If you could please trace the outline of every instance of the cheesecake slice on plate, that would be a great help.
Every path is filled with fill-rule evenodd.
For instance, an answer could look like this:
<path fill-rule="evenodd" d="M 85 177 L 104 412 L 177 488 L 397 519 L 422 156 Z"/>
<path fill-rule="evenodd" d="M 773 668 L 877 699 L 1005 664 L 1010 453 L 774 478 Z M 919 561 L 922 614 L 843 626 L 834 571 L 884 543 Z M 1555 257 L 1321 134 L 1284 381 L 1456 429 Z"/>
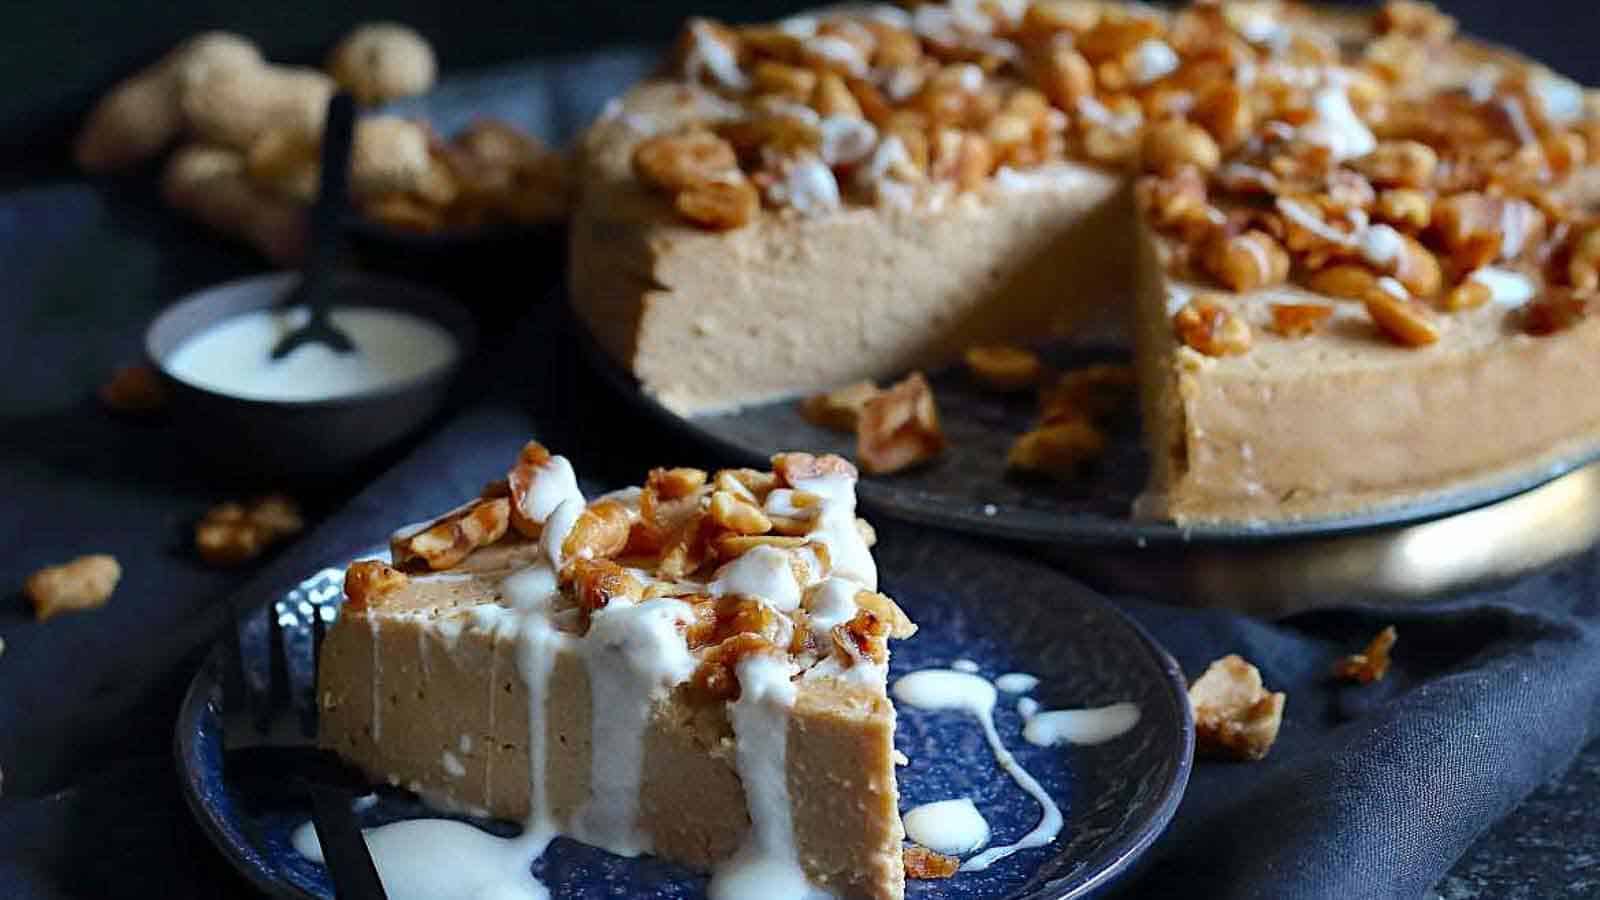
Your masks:
<path fill-rule="evenodd" d="M 396 532 L 389 561 L 359 560 L 347 570 L 345 604 L 323 647 L 319 666 L 320 742 L 379 779 L 409 788 L 443 809 L 525 821 L 530 833 L 565 836 L 627 856 L 650 854 L 713 874 L 713 895 L 748 896 L 752 885 L 782 886 L 796 896 L 813 889 L 844 897 L 899 898 L 905 885 L 894 749 L 895 712 L 885 688 L 889 639 L 909 637 L 916 628 L 892 600 L 878 593 L 870 527 L 855 516 L 855 469 L 842 458 L 795 453 L 775 456 L 771 471 L 654 469 L 644 485 L 585 500 L 567 461 L 530 442 L 504 480 L 441 518 Z"/>
<path fill-rule="evenodd" d="M 1140 514 L 1182 522 L 1278 522 L 1377 511 L 1481 485 L 1522 480 L 1600 451 L 1600 399 L 1584 387 L 1600 377 L 1600 323 L 1591 314 L 1600 280 L 1600 97 L 1518 54 L 1455 34 L 1455 22 L 1425 3 L 1394 0 L 1369 13 L 1263 0 L 1198 3 L 1178 10 L 1086 0 L 837 7 L 763 26 L 690 21 L 668 72 L 628 91 L 592 128 L 578 148 L 582 196 L 572 226 L 571 299 L 580 319 L 648 394 L 684 417 L 724 411 L 950 362 L 970 345 L 1118 334 L 1134 348 L 1152 466 Z"/>

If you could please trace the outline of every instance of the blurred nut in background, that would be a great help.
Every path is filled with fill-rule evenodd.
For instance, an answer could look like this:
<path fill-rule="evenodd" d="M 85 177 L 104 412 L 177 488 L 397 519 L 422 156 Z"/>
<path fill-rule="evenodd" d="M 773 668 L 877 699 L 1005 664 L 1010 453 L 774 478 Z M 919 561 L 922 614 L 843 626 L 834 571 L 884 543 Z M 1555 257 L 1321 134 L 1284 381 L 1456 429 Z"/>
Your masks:
<path fill-rule="evenodd" d="M 247 505 L 231 502 L 221 504 L 211 509 L 195 527 L 195 549 L 205 562 L 218 566 L 232 566 L 254 559 L 271 546 L 302 531 L 304 524 L 297 503 L 284 495 L 269 495 Z"/>
<path fill-rule="evenodd" d="M 338 43 L 328 58 L 327 69 L 342 88 L 349 91 L 361 103 L 370 105 L 427 92 L 434 85 L 437 69 L 434 51 L 427 41 L 413 29 L 397 23 L 371 23 L 359 26 Z"/>
<path fill-rule="evenodd" d="M 112 594 L 121 576 L 121 566 L 114 557 L 106 554 L 94 554 L 80 557 L 68 563 L 41 569 L 28 578 L 24 587 L 24 593 L 33 608 L 36 620 L 45 621 L 60 613 L 92 609 L 103 606 Z"/>

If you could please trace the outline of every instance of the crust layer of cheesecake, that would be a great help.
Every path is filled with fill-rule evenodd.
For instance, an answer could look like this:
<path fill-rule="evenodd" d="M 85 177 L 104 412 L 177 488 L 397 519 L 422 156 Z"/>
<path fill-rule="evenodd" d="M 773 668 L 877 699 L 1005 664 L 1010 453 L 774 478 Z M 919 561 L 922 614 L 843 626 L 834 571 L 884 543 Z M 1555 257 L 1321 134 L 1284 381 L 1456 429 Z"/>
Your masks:
<path fill-rule="evenodd" d="M 407 591 L 388 597 L 382 610 L 357 610 L 328 635 L 321 659 L 321 743 L 361 766 L 372 777 L 410 788 L 442 807 L 520 821 L 530 815 L 529 690 L 519 674 L 515 636 L 498 628 L 496 572 L 480 578 L 414 577 Z M 801 678 L 788 732 L 788 787 L 800 860 L 811 882 L 843 897 L 899 897 L 901 829 L 893 771 L 894 710 L 883 693 L 832 678 Z M 750 829 L 745 794 L 733 762 L 734 740 L 723 706 L 694 705 L 678 695 L 655 704 L 645 736 L 638 824 L 654 854 L 704 872 L 734 854 Z M 593 754 L 590 685 L 583 661 L 569 650 L 554 660 L 547 691 L 545 773 L 551 813 L 563 833 L 583 834 L 579 815 L 590 795 Z"/>

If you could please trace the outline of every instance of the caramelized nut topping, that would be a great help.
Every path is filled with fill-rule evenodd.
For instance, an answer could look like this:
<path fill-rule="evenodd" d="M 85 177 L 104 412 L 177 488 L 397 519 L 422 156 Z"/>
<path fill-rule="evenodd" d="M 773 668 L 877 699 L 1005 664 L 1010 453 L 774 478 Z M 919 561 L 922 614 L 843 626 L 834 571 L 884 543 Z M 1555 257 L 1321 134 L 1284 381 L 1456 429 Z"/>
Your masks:
<path fill-rule="evenodd" d="M 1205 673 L 1191 684 L 1188 694 L 1195 718 L 1197 750 L 1206 754 L 1239 760 L 1260 760 L 1266 756 L 1276 739 L 1281 723 L 1286 696 L 1283 692 L 1272 693 L 1265 690 L 1259 670 L 1237 655 L 1229 655 L 1212 663 Z"/>
<path fill-rule="evenodd" d="M 800 403 L 800 414 L 808 421 L 820 427 L 847 432 L 855 432 L 866 403 L 881 393 L 880 389 L 870 381 L 860 381 L 830 392 L 811 396 Z"/>
<path fill-rule="evenodd" d="M 510 520 L 510 501 L 506 498 L 475 501 L 416 533 L 397 536 L 391 540 L 391 553 L 395 566 L 406 571 L 438 571 L 452 568 L 466 559 L 474 550 L 500 540 L 508 531 Z"/>
<path fill-rule="evenodd" d="M 725 140 L 708 131 L 689 131 L 684 133 L 652 137 L 639 144 L 633 155 L 634 170 L 640 178 L 648 183 L 672 192 L 682 191 L 720 179 L 738 171 L 738 161 L 732 146 Z"/>
<path fill-rule="evenodd" d="M 688 685 L 689 692 L 701 703 L 730 702 L 738 699 L 740 691 L 737 675 L 737 666 L 742 659 L 753 654 L 777 654 L 781 652 L 773 643 L 755 633 L 739 633 L 706 650 Z"/>
<path fill-rule="evenodd" d="M 681 467 L 677 468 L 658 468 L 650 470 L 646 485 L 654 491 L 657 496 L 664 500 L 678 500 L 693 494 L 706 484 L 708 473 L 700 469 Z"/>
<path fill-rule="evenodd" d="M 1382 332 L 1396 343 L 1409 347 L 1421 347 L 1435 343 L 1439 336 L 1438 328 L 1424 306 L 1407 299 L 1401 299 L 1380 288 L 1363 299 L 1369 315 Z"/>
<path fill-rule="evenodd" d="M 675 208 L 683 218 L 699 226 L 718 231 L 736 229 L 752 221 L 760 206 L 759 194 L 753 185 L 742 176 L 729 176 L 716 180 L 709 180 L 686 187 L 677 193 L 674 199 Z"/>
<path fill-rule="evenodd" d="M 910 844 L 903 849 L 903 864 L 906 878 L 913 880 L 938 880 L 952 878 L 959 871 L 960 863 L 958 858 L 939 853 L 917 844 Z"/>
<path fill-rule="evenodd" d="M 600 609 L 605 608 L 613 599 L 622 598 L 637 602 L 643 598 L 643 585 L 620 565 L 608 559 L 577 558 L 571 564 L 571 573 L 575 596 L 585 617 Z"/>
<path fill-rule="evenodd" d="M 716 491 L 711 496 L 709 510 L 710 519 L 720 528 L 742 535 L 755 535 L 764 534 L 772 530 L 773 522 L 760 508 L 751 502 L 727 491 Z"/>
<path fill-rule="evenodd" d="M 1390 653 L 1397 640 L 1397 631 L 1394 626 L 1387 626 L 1373 638 L 1362 652 L 1344 657 L 1335 664 L 1332 675 L 1337 679 L 1367 684 L 1384 679 L 1391 662 Z"/>
<path fill-rule="evenodd" d="M 1035 385 L 1045 370 L 1037 354 L 1024 348 L 1010 345 L 986 345 L 967 349 L 963 357 L 968 370 L 979 383 L 992 390 L 1002 392 L 1018 391 Z"/>
<path fill-rule="evenodd" d="M 1553 289 L 1526 306 L 1523 311 L 1523 328 L 1528 334 L 1536 336 L 1549 336 L 1571 328 L 1590 314 L 1591 300 L 1569 290 Z"/>
<path fill-rule="evenodd" d="M 1317 304 L 1287 304 L 1275 303 L 1270 306 L 1273 319 L 1272 330 L 1285 337 L 1296 338 L 1306 337 L 1320 330 L 1333 315 L 1333 307 Z"/>
<path fill-rule="evenodd" d="M 106 605 L 121 576 L 121 566 L 113 556 L 102 554 L 81 556 L 67 563 L 38 570 L 26 580 L 23 591 L 34 611 L 35 619 L 42 622 L 62 613 L 94 609 Z"/>
<path fill-rule="evenodd" d="M 267 495 L 246 505 L 232 502 L 220 504 L 208 511 L 195 527 L 194 538 L 196 551 L 206 563 L 217 566 L 232 566 L 254 559 L 272 545 L 300 532 L 304 526 L 298 507 L 293 500 L 282 495 Z"/>
<path fill-rule="evenodd" d="M 1151 126 L 1144 135 L 1141 153 L 1143 167 L 1150 172 L 1171 173 L 1184 166 L 1193 166 L 1203 172 L 1211 172 L 1218 168 L 1221 160 L 1221 152 L 1215 139 L 1202 127 L 1181 119 L 1169 119 Z"/>
<path fill-rule="evenodd" d="M 1187 346 L 1204 355 L 1216 357 L 1239 355 L 1249 351 L 1251 344 L 1251 331 L 1243 318 L 1228 310 L 1215 295 L 1201 295 L 1190 300 L 1174 317 L 1174 327 L 1181 341 Z"/>
<path fill-rule="evenodd" d="M 775 455 L 772 459 L 774 473 L 777 477 L 777 484 L 786 487 L 799 487 L 799 481 L 832 476 L 840 476 L 855 480 L 858 476 L 856 468 L 843 458 L 834 454 L 814 455 L 802 452 L 789 452 Z"/>
<path fill-rule="evenodd" d="M 1478 307 L 1487 303 L 1492 297 L 1492 292 L 1488 286 L 1478 281 L 1468 279 L 1445 292 L 1439 304 L 1447 311 L 1459 311 Z"/>
<path fill-rule="evenodd" d="M 616 499 L 602 499 L 589 504 L 576 520 L 561 549 L 562 559 L 608 559 L 620 553 L 627 544 L 634 520 L 634 512 Z"/>
<path fill-rule="evenodd" d="M 1289 276 L 1290 256 L 1279 243 L 1265 232 L 1253 230 L 1230 237 L 1223 237 L 1211 243 L 1205 258 L 1205 268 L 1221 283 L 1236 292 L 1245 293 L 1282 283 Z"/>
<path fill-rule="evenodd" d="M 1082 419 L 1072 418 L 1043 425 L 1018 437 L 1009 450 L 1007 464 L 1012 470 L 1064 479 L 1069 478 L 1078 473 L 1083 466 L 1098 459 L 1105 451 L 1108 441 L 1104 433 L 1092 423 Z"/>
<path fill-rule="evenodd" d="M 364 610 L 380 605 L 384 597 L 404 587 L 409 581 L 409 577 L 402 572 L 378 560 L 361 560 L 351 564 L 346 570 L 343 589 L 346 599 L 345 608 L 352 610 Z"/>
<path fill-rule="evenodd" d="M 857 457 L 866 472 L 876 474 L 894 473 L 931 460 L 944 448 L 944 440 L 931 387 L 920 372 L 914 373 L 867 402 L 863 408 L 857 432 Z"/>

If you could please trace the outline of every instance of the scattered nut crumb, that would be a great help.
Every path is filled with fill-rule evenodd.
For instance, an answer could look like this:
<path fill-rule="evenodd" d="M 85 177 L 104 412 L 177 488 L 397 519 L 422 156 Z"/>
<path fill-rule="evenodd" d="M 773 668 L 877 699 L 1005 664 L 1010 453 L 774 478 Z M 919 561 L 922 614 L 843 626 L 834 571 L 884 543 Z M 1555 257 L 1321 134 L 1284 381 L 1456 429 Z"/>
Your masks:
<path fill-rule="evenodd" d="M 1397 629 L 1393 626 L 1387 626 L 1375 635 L 1362 652 L 1344 657 L 1335 664 L 1332 675 L 1337 679 L 1367 684 L 1384 679 L 1391 663 L 1390 653 L 1397 640 Z"/>
<path fill-rule="evenodd" d="M 1011 470 L 1065 479 L 1073 475 L 1085 464 L 1097 458 L 1104 452 L 1107 442 L 1105 435 L 1094 425 L 1080 418 L 1049 424 L 1019 436 L 1008 453 L 1007 464 Z"/>
<path fill-rule="evenodd" d="M 1195 716 L 1197 747 L 1204 754 L 1248 761 L 1260 760 L 1266 756 L 1277 738 L 1287 694 L 1265 691 L 1259 670 L 1239 656 L 1231 654 L 1214 662 L 1189 688 L 1189 699 Z"/>
<path fill-rule="evenodd" d="M 871 381 L 860 381 L 832 391 L 808 397 L 801 402 L 799 409 L 803 418 L 817 426 L 844 432 L 855 432 L 866 404 L 883 392 Z"/>
<path fill-rule="evenodd" d="M 898 748 L 893 751 L 892 757 L 896 766 L 903 767 L 909 765 L 910 761 L 908 757 L 901 751 Z M 0 643 L 0 647 L 3 647 L 3 643 Z"/>
<path fill-rule="evenodd" d="M 97 393 L 100 400 L 106 407 L 116 412 L 130 414 L 141 414 L 153 412 L 163 407 L 167 399 L 165 388 L 154 369 L 148 365 L 140 364 L 120 367 L 105 384 L 99 388 Z"/>
<path fill-rule="evenodd" d="M 1065 372 L 1052 383 L 1040 388 L 1040 404 L 1043 422 L 1048 425 L 1076 418 L 1100 423 L 1136 400 L 1137 379 L 1132 366 L 1121 364 L 1095 364 Z"/>
<path fill-rule="evenodd" d="M 275 494 L 257 499 L 248 506 L 234 502 L 222 503 L 210 509 L 195 527 L 195 547 L 203 561 L 216 566 L 232 566 L 254 559 L 271 546 L 302 531 L 304 524 L 297 504 L 286 496 Z"/>
<path fill-rule="evenodd" d="M 25 583 L 24 592 L 34 610 L 36 620 L 45 621 L 60 613 L 98 608 L 106 604 L 121 576 L 121 567 L 114 557 L 106 554 L 84 555 L 66 564 L 44 568 L 32 574 Z"/>
<path fill-rule="evenodd" d="M 1044 372 L 1044 367 L 1037 354 L 1024 348 L 1008 345 L 991 345 L 968 348 L 964 354 L 964 361 L 969 371 L 978 382 L 989 389 L 1000 392 L 1013 392 L 1031 387 L 1039 381 Z"/>
<path fill-rule="evenodd" d="M 908 844 L 903 852 L 905 874 L 908 879 L 927 880 L 947 879 L 954 876 L 959 869 L 960 862 L 957 858 L 941 854 L 917 844 Z"/>
<path fill-rule="evenodd" d="M 857 431 L 857 460 L 865 471 L 875 474 L 886 474 L 900 471 L 930 460 L 941 452 L 945 444 L 931 387 L 921 372 L 914 372 L 905 379 L 882 392 L 864 405 Z"/>

